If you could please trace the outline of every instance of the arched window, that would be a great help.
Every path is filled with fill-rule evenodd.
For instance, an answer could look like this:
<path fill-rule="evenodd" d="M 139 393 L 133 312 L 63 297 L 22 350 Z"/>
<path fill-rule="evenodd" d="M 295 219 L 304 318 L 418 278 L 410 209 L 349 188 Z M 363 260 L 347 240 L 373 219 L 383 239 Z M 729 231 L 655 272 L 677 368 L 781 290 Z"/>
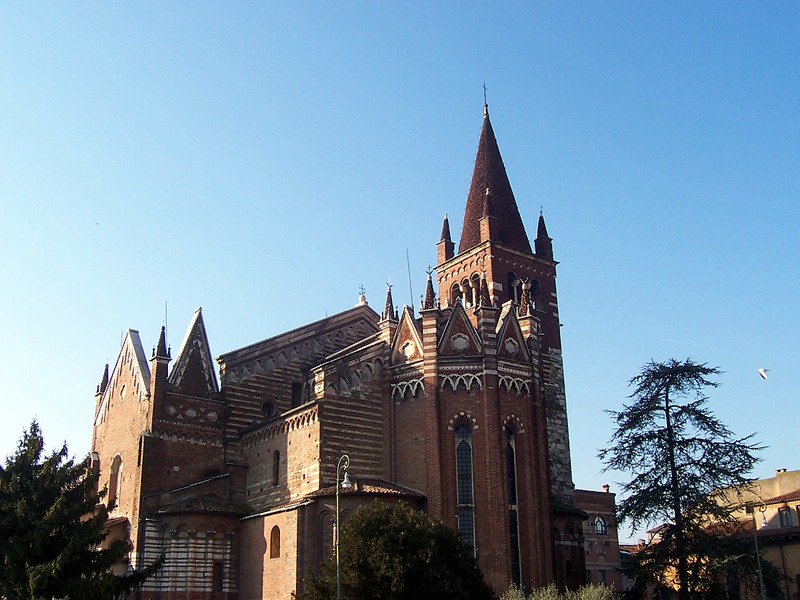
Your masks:
<path fill-rule="evenodd" d="M 119 478 L 122 465 L 122 458 L 118 453 L 112 460 L 109 483 L 108 486 L 108 506 L 110 507 L 118 505 L 119 493 Z"/>
<path fill-rule="evenodd" d="M 278 526 L 274 526 L 271 531 L 270 538 L 270 558 L 275 558 L 280 557 L 280 530 Z"/>
<path fill-rule="evenodd" d="M 278 486 L 280 479 L 280 452 L 276 449 L 273 454 L 273 486 Z"/>
<path fill-rule="evenodd" d="M 595 520 L 595 533 L 601 535 L 607 535 L 608 531 L 607 527 L 607 523 L 603 517 L 598 515 Z"/>
<path fill-rule="evenodd" d="M 334 546 L 335 524 L 335 519 L 333 514 L 326 511 L 320 517 L 320 556 L 323 561 L 326 561 L 333 556 Z"/>
<path fill-rule="evenodd" d="M 505 431 L 505 460 L 508 502 L 509 530 L 511 550 L 512 582 L 518 586 L 522 586 L 521 575 L 519 533 L 517 475 L 515 434 L 513 428 L 506 426 Z"/>
<path fill-rule="evenodd" d="M 460 287 L 458 283 L 453 283 L 452 288 L 451 286 L 450 301 L 451 305 L 455 305 L 462 296 Z"/>
<path fill-rule="evenodd" d="M 520 278 L 512 271 L 509 271 L 507 277 L 508 300 L 512 300 L 515 304 L 519 304 L 521 298 L 522 282 Z"/>
<path fill-rule="evenodd" d="M 212 571 L 212 590 L 217 593 L 220 593 L 224 591 L 224 566 L 222 562 L 218 561 L 213 564 Z"/>
<path fill-rule="evenodd" d="M 477 272 L 471 276 L 472 300 L 472 305 L 477 306 L 479 301 L 480 289 L 480 276 Z"/>
<path fill-rule="evenodd" d="M 468 423 L 461 423 L 455 429 L 455 440 L 457 491 L 457 511 L 459 536 L 471 551 L 472 555 L 475 556 L 474 492 L 473 487 L 472 446 L 472 426 Z"/>

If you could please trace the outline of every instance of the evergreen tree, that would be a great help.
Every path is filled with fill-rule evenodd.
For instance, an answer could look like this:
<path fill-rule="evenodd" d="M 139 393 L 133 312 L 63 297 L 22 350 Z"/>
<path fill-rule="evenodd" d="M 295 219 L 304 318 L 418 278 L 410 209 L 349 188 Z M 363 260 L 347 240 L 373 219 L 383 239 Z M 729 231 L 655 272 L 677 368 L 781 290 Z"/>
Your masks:
<path fill-rule="evenodd" d="M 0 596 L 8 600 L 38 599 L 89 600 L 110 600 L 135 588 L 159 567 L 155 564 L 144 571 L 118 576 L 112 572 L 113 567 L 126 558 L 130 549 L 129 542 L 116 541 L 103 548 L 107 532 L 108 508 L 98 504 L 97 483 L 98 473 L 91 473 L 89 457 L 77 464 L 69 458 L 66 445 L 43 457 L 44 441 L 39 425 L 34 421 L 23 435 L 13 456 L 8 457 L 5 466 L 0 468 Z"/>
<path fill-rule="evenodd" d="M 650 362 L 630 383 L 634 390 L 630 397 L 634 401 L 618 412 L 609 411 L 617 427 L 611 438 L 609 447 L 599 451 L 607 469 L 633 473 L 631 481 L 621 486 L 625 497 L 618 505 L 619 517 L 638 529 L 641 525 L 664 524 L 659 533 L 660 542 L 651 545 L 639 555 L 639 574 L 646 579 L 676 585 L 681 600 L 695 596 L 735 565 L 743 563 L 724 551 L 727 537 L 736 523 L 730 513 L 738 507 L 723 500 L 724 488 L 744 488 L 752 481 L 746 477 L 758 460 L 754 454 L 763 447 L 752 442 L 752 435 L 738 438 L 708 410 L 704 389 L 719 386 L 709 378 L 720 374 L 720 369 L 688 360 L 681 363 L 673 359 L 663 363 Z"/>
<path fill-rule="evenodd" d="M 372 598 L 384 600 L 490 600 L 494 597 L 469 550 L 454 531 L 439 521 L 431 520 L 423 511 L 416 511 L 402 503 L 390 507 L 376 500 L 372 504 L 359 508 L 342 528 L 340 543 L 340 563 L 343 600 L 368 600 Z M 336 596 L 336 567 L 333 559 L 324 566 L 321 578 L 306 577 L 306 593 L 300 597 L 304 600 L 333 600 Z"/>

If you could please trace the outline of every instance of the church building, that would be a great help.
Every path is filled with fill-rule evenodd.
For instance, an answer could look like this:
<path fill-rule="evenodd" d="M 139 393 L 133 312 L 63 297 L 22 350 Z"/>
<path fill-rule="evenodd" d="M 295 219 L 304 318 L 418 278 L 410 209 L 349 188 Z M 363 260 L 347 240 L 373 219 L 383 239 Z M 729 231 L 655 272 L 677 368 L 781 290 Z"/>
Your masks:
<path fill-rule="evenodd" d="M 111 536 L 131 541 L 130 567 L 141 568 L 163 554 L 166 560 L 159 574 L 146 582 L 136 597 L 147 599 L 287 600 L 303 589 L 303 578 L 331 558 L 333 550 L 337 464 L 347 454 L 352 487 L 340 488 L 340 519 L 373 500 L 410 503 L 452 527 L 471 550 L 487 581 L 499 595 L 513 582 L 528 589 L 553 583 L 566 588 L 584 583 L 583 513 L 574 505 L 553 245 L 540 212 L 533 245 L 527 235 L 485 106 L 483 122 L 457 250 L 446 215 L 436 249 L 437 265 L 428 276 L 426 293 L 420 307 L 395 308 L 390 287 L 379 313 L 361 296 L 355 307 L 213 358 L 201 310 L 196 311 L 174 359 L 163 331 L 148 360 L 137 331 L 128 329 L 114 367 L 106 369 L 97 389 L 92 444 L 93 460 L 114 507 Z"/>

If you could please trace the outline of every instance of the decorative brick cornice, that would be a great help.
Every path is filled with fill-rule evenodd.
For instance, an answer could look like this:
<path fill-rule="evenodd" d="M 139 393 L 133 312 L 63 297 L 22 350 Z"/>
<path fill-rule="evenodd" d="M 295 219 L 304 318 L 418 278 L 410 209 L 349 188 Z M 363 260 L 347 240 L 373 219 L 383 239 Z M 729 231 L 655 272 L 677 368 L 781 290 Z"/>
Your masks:
<path fill-rule="evenodd" d="M 177 430 L 169 427 L 175 424 L 156 421 L 156 425 L 161 426 L 166 426 L 166 428 L 153 429 L 152 437 L 170 441 L 176 441 L 203 446 L 209 446 L 221 448 L 223 444 L 220 436 L 197 431 L 185 430 Z"/>
<path fill-rule="evenodd" d="M 419 391 L 424 391 L 424 386 L 422 378 L 414 379 L 391 384 L 391 396 L 393 400 L 398 401 L 405 399 L 407 393 L 410 392 L 411 397 L 416 397 Z"/>
<path fill-rule="evenodd" d="M 505 389 L 507 392 L 519 395 L 531 395 L 530 380 L 526 379 L 500 375 L 499 378 L 499 385 L 501 389 Z"/>
<path fill-rule="evenodd" d="M 244 448 L 253 447 L 276 437 L 287 435 L 290 431 L 294 431 L 308 426 L 317 423 L 319 416 L 319 406 L 315 404 L 304 411 L 281 420 L 275 423 L 261 427 L 242 435 L 242 444 Z"/>
<path fill-rule="evenodd" d="M 483 383 L 482 374 L 468 373 L 460 373 L 456 374 L 439 374 L 439 386 L 440 390 L 444 390 L 446 386 L 450 386 L 453 391 L 457 391 L 459 385 L 463 384 L 468 392 L 475 386 L 479 389 L 483 389 Z"/>

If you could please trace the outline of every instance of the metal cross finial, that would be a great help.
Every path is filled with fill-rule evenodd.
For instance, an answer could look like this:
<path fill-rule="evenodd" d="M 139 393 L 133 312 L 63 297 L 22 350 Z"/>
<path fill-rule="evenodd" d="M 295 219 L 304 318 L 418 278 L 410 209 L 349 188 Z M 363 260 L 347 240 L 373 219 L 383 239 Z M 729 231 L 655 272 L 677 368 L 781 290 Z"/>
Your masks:
<path fill-rule="evenodd" d="M 431 275 L 433 271 L 433 268 L 429 265 L 426 272 L 429 275 Z"/>
<path fill-rule="evenodd" d="M 359 290 L 360 295 L 364 295 L 365 293 L 365 288 L 363 284 L 361 284 Z"/>
<path fill-rule="evenodd" d="M 484 80 L 483 85 L 484 104 L 486 105 L 488 104 L 487 101 L 487 88 Z"/>

